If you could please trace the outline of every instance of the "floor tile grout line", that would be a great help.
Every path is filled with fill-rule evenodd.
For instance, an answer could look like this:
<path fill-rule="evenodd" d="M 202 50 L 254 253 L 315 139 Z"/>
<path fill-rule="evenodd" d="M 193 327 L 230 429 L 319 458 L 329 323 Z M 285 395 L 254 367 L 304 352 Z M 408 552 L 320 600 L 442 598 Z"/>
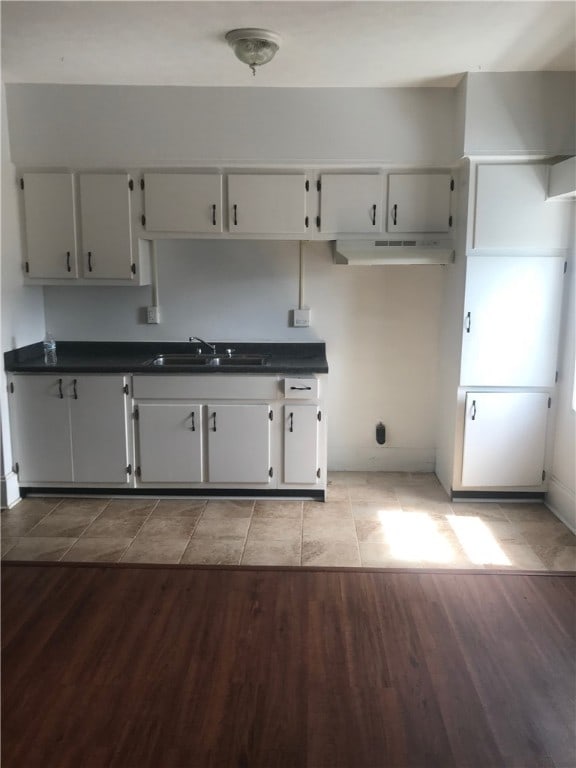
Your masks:
<path fill-rule="evenodd" d="M 255 504 L 255 500 L 252 503 L 252 509 L 250 517 L 250 521 L 247 529 L 241 554 L 239 560 L 238 564 L 241 565 L 244 557 L 245 552 L 248 539 L 249 532 L 252 526 L 252 522 L 254 518 Z"/>
<path fill-rule="evenodd" d="M 160 502 L 160 498 L 157 498 L 146 518 L 143 519 L 140 526 L 132 538 L 131 542 L 121 555 L 117 562 L 123 562 L 123 558 L 133 545 L 135 540 L 142 529 L 145 522 L 149 519 L 153 512 Z M 110 503 L 113 502 L 111 498 Z"/>

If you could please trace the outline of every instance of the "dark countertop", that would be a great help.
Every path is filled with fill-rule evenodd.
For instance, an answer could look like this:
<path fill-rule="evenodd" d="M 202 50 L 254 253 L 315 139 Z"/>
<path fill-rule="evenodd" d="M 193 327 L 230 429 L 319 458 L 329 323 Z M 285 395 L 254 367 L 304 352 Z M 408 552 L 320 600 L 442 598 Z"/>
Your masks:
<path fill-rule="evenodd" d="M 222 373 L 301 374 L 309 375 L 329 372 L 324 342 L 303 343 L 274 342 L 216 342 L 218 353 L 232 347 L 237 353 L 256 354 L 266 358 L 265 365 L 242 365 L 226 366 L 224 361 L 218 366 L 165 366 L 151 364 L 152 359 L 159 354 L 185 354 L 196 351 L 198 344 L 186 342 L 79 342 L 57 341 L 57 364 L 45 364 L 42 341 L 4 353 L 5 367 L 6 372 L 45 373 L 49 372 L 70 373 L 134 373 L 151 375 L 177 373 L 197 374 L 201 375 Z"/>

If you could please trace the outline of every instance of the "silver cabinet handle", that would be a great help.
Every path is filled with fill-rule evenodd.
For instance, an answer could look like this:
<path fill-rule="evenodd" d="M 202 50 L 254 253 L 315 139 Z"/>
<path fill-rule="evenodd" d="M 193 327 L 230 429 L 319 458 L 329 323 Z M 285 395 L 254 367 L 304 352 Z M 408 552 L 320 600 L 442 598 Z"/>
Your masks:
<path fill-rule="evenodd" d="M 396 203 L 392 208 L 392 221 L 394 226 L 398 225 L 397 224 L 397 218 L 398 206 Z"/>
<path fill-rule="evenodd" d="M 88 251 L 88 271 L 91 272 L 93 271 L 92 258 L 92 252 Z"/>
<path fill-rule="evenodd" d="M 375 226 L 376 224 L 376 212 L 377 208 L 376 204 L 373 204 L 372 209 L 372 213 L 371 217 L 372 225 Z"/>
<path fill-rule="evenodd" d="M 292 411 L 289 415 L 289 421 L 290 419 L 289 428 L 289 432 L 293 433 L 292 432 L 294 431 L 293 426 L 293 413 Z"/>
<path fill-rule="evenodd" d="M 77 379 L 73 379 L 73 397 L 76 401 L 78 399 L 77 386 Z"/>
<path fill-rule="evenodd" d="M 476 405 L 476 401 L 474 400 L 472 401 L 471 412 L 471 420 L 475 420 L 476 418 L 476 411 L 477 413 Z"/>
<path fill-rule="evenodd" d="M 193 410 L 191 413 L 191 431 L 194 432 L 196 431 L 195 422 L 195 413 Z"/>
<path fill-rule="evenodd" d="M 212 414 L 213 424 L 212 431 L 215 432 L 217 431 L 216 422 L 216 412 L 213 412 Z"/>
<path fill-rule="evenodd" d="M 465 322 L 465 327 L 466 333 L 470 333 L 471 327 L 471 314 L 469 311 L 466 315 Z"/>
<path fill-rule="evenodd" d="M 59 377 L 58 382 L 59 396 L 58 394 L 59 399 L 63 399 L 64 397 L 62 386 L 63 381 L 61 377 L 60 379 Z"/>

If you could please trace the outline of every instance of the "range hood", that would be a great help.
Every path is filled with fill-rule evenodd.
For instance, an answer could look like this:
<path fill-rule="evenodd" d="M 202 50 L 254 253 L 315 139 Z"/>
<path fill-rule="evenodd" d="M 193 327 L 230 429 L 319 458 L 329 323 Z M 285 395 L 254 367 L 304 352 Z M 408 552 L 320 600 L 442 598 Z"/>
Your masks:
<path fill-rule="evenodd" d="M 422 264 L 427 265 L 438 264 L 438 265 L 454 263 L 454 248 L 451 240 L 430 240 L 336 240 L 334 248 L 334 262 L 338 264 L 359 265 L 409 265 Z"/>

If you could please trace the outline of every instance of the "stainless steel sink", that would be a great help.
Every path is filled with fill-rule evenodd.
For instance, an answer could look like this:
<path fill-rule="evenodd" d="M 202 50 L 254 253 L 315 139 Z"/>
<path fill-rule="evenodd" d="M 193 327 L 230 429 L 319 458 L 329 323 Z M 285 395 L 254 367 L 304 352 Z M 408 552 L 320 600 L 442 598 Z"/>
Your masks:
<path fill-rule="evenodd" d="M 234 354 L 230 356 L 187 354 L 159 354 L 146 364 L 167 367 L 222 367 L 261 366 L 266 364 L 267 360 L 260 355 L 252 354 Z"/>

